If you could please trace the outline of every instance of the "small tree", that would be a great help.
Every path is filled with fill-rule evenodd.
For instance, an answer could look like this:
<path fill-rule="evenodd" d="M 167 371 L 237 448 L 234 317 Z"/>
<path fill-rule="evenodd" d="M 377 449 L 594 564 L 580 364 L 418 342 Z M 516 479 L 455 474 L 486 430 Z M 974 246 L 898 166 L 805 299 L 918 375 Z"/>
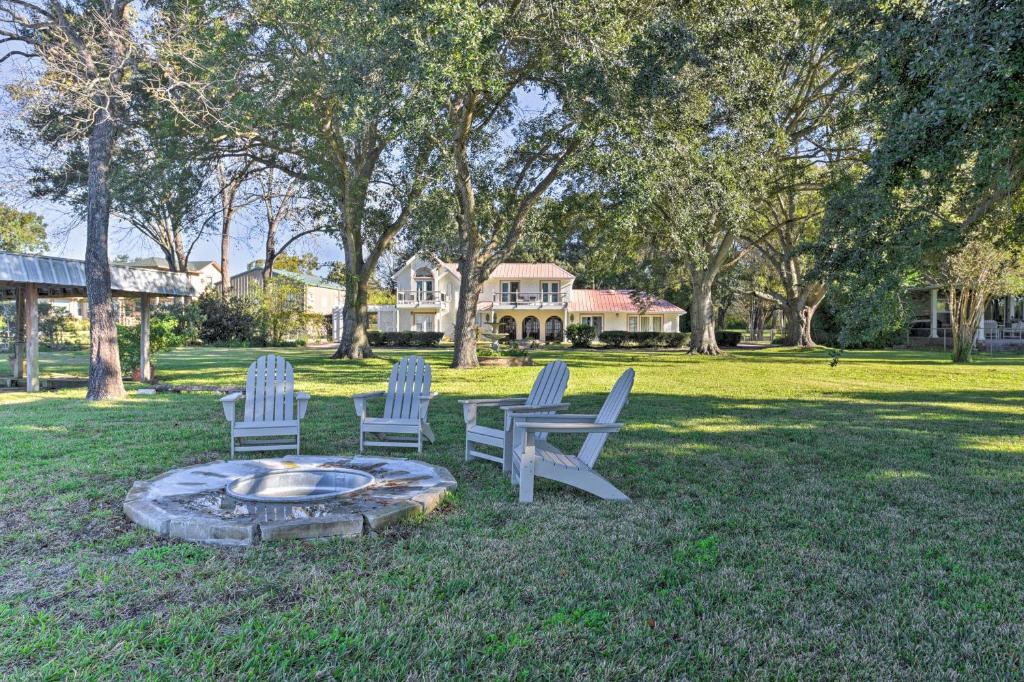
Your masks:
<path fill-rule="evenodd" d="M 948 292 L 953 344 L 952 359 L 954 363 L 969 363 L 971 359 L 975 336 L 981 323 L 985 307 L 993 297 L 1008 293 L 1021 285 L 1020 259 L 1014 254 L 987 241 L 974 240 L 945 258 L 940 267 L 940 277 Z"/>
<path fill-rule="evenodd" d="M 16 252 L 39 253 L 45 251 L 48 245 L 45 225 L 41 216 L 30 212 L 21 211 L 3 202 L 0 202 L 0 250 Z"/>

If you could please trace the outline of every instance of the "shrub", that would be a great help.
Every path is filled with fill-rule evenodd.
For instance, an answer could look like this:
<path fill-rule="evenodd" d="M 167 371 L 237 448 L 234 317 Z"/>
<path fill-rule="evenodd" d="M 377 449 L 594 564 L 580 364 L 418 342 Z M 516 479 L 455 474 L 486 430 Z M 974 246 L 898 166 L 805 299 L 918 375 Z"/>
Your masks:
<path fill-rule="evenodd" d="M 401 332 L 391 332 L 369 331 L 367 335 L 371 345 L 393 347 L 426 347 L 438 345 L 443 336 L 442 332 L 419 332 L 415 331 Z"/>
<path fill-rule="evenodd" d="M 689 333 L 657 332 L 652 331 L 644 332 L 611 331 L 602 332 L 601 339 L 607 346 L 615 348 L 626 347 L 637 347 L 654 348 L 659 347 L 680 348 L 688 341 Z"/>
<path fill-rule="evenodd" d="M 565 331 L 567 337 L 574 348 L 584 348 L 589 346 L 593 339 L 595 332 L 593 327 L 583 324 L 572 324 L 567 327 Z"/>
<path fill-rule="evenodd" d="M 194 341 L 189 336 L 189 328 L 182 326 L 181 320 L 174 310 L 158 310 L 150 316 L 150 332 L 149 336 L 151 361 L 153 355 L 170 348 L 185 346 Z M 141 325 L 118 325 L 118 340 L 119 356 L 123 371 L 131 372 L 140 369 L 141 359 L 140 339 L 141 335 Z"/>
<path fill-rule="evenodd" d="M 204 343 L 232 345 L 265 345 L 267 340 L 266 330 L 261 320 L 258 306 L 249 298 L 230 296 L 226 299 L 211 290 L 204 293 L 196 302 L 202 318 L 200 333 L 200 337 Z"/>
<path fill-rule="evenodd" d="M 717 344 L 723 347 L 737 347 L 742 340 L 742 333 L 734 331 L 716 331 L 715 335 Z"/>

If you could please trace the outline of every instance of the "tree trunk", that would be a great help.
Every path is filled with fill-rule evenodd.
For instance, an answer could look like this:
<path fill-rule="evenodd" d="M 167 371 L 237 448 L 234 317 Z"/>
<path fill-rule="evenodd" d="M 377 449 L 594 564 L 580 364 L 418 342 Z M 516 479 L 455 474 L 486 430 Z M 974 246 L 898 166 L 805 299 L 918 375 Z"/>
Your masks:
<path fill-rule="evenodd" d="M 343 321 L 342 338 L 333 358 L 359 359 L 368 358 L 373 356 L 367 333 L 368 319 L 368 278 L 353 274 L 351 268 L 346 268 L 346 295 L 343 307 Z M 356 292 L 354 297 L 348 294 L 352 291 Z"/>
<path fill-rule="evenodd" d="M 460 285 L 460 297 L 454 329 L 454 355 L 451 367 L 461 369 L 478 367 L 477 344 L 478 335 L 475 320 L 478 303 L 482 288 L 478 267 L 474 258 L 464 251 L 459 264 L 461 278 Z"/>
<path fill-rule="evenodd" d="M 950 289 L 948 296 L 951 320 L 952 348 L 952 362 L 957 363 L 971 363 L 974 346 L 974 340 L 979 328 L 987 301 L 985 297 L 970 289 Z"/>
<path fill-rule="evenodd" d="M 691 333 L 689 352 L 708 355 L 717 355 L 721 353 L 715 337 L 715 311 L 712 298 L 713 277 L 708 273 L 694 273 L 691 277 L 691 301 L 689 309 Z"/>
<path fill-rule="evenodd" d="M 221 285 L 221 292 L 223 297 L 227 297 L 230 291 L 231 285 L 229 273 L 230 239 L 230 231 L 231 219 L 230 214 L 226 214 L 222 219 L 221 248 L 220 267 L 222 280 Z"/>
<path fill-rule="evenodd" d="M 89 137 L 88 193 L 87 214 L 87 243 L 85 257 L 85 266 L 90 326 L 90 362 L 87 395 L 87 400 L 101 400 L 119 398 L 125 395 L 119 357 L 116 322 L 114 314 L 108 248 L 110 205 L 109 175 L 114 139 L 114 125 L 106 107 L 98 107 L 94 124 Z"/>

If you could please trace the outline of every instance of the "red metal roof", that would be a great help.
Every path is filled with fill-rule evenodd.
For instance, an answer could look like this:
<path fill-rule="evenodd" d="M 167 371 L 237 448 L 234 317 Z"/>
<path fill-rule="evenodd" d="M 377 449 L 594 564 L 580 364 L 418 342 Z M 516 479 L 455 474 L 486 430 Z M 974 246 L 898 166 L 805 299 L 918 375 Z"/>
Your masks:
<path fill-rule="evenodd" d="M 574 279 L 574 275 L 554 263 L 500 263 L 491 274 L 491 278 L 504 279 Z"/>
<path fill-rule="evenodd" d="M 620 312 L 652 314 L 684 314 L 685 310 L 663 299 L 637 294 L 632 290 L 592 289 L 573 289 L 570 296 L 568 310 L 574 312 Z"/>

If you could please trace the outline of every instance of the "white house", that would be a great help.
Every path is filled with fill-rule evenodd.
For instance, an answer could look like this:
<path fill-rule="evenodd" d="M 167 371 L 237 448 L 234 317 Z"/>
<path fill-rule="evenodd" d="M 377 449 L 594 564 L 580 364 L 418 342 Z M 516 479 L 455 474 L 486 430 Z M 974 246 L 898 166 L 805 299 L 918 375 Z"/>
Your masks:
<path fill-rule="evenodd" d="M 574 287 L 575 275 L 552 263 L 501 263 L 483 285 L 477 312 L 477 325 L 510 335 L 513 339 L 562 340 L 566 326 L 576 323 L 592 325 L 599 333 L 612 330 L 677 332 L 684 310 L 664 300 L 635 294 L 631 290 L 580 289 Z M 437 258 L 416 256 L 407 261 L 396 275 L 397 293 L 395 305 L 373 306 L 377 328 L 383 331 L 438 331 L 453 337 L 458 304 L 460 278 L 457 264 L 444 262 Z"/>

